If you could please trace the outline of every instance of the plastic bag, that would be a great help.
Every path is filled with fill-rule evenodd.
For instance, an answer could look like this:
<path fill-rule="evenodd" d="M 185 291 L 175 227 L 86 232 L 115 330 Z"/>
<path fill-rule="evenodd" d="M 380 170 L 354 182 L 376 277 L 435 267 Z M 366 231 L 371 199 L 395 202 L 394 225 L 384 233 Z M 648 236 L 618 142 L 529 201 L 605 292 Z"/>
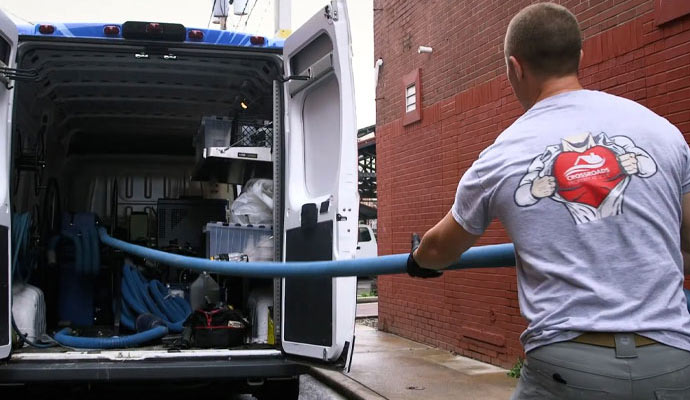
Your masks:
<path fill-rule="evenodd" d="M 231 222 L 234 223 L 259 225 L 262 224 L 269 225 L 273 223 L 273 184 L 272 180 L 264 179 L 252 179 L 247 182 L 242 193 L 232 204 L 231 209 Z"/>

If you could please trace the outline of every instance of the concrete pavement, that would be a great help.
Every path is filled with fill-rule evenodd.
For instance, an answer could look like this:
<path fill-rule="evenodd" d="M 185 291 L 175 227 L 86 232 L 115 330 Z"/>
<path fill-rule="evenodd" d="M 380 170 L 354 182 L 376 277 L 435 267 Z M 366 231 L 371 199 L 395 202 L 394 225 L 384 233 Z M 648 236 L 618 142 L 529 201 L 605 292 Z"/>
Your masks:
<path fill-rule="evenodd" d="M 378 302 L 373 302 L 371 303 L 358 303 L 356 309 L 356 318 L 367 318 L 378 317 Z"/>
<path fill-rule="evenodd" d="M 415 342 L 362 325 L 356 324 L 356 343 L 351 372 L 345 375 L 353 380 L 362 384 L 374 392 L 369 398 L 379 398 L 409 400 L 424 398 L 438 400 L 448 399 L 461 400 L 508 400 L 518 382 L 506 375 L 506 370 L 487 364 Z"/>

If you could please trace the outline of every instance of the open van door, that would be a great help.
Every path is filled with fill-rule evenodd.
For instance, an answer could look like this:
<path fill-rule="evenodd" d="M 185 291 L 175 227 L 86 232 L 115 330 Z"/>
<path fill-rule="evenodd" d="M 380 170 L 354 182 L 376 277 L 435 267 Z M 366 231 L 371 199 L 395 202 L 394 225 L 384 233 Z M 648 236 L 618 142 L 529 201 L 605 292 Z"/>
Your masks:
<path fill-rule="evenodd" d="M 357 158 L 355 104 L 351 62 L 350 37 L 346 5 L 343 0 L 338 0 L 325 7 L 285 40 L 283 60 L 287 79 L 284 85 L 285 117 L 285 186 L 283 255 L 286 261 L 300 261 L 350 259 L 355 257 L 358 221 L 357 186 Z M 287 354 L 318 359 L 327 362 L 346 361 L 353 350 L 354 325 L 356 302 L 356 277 L 340 278 L 287 278 L 283 280 L 281 340 L 283 349 Z"/>
<path fill-rule="evenodd" d="M 1 171 L 0 178 L 0 359 L 8 358 L 11 348 L 11 279 L 10 256 L 10 224 L 11 218 L 10 207 L 9 178 L 11 139 L 11 108 L 13 91 L 11 89 L 13 83 L 10 78 L 10 74 L 7 68 L 15 68 L 15 63 L 18 34 L 17 28 L 13 21 L 4 13 L 0 9 L 0 147 L 0 167 Z"/>

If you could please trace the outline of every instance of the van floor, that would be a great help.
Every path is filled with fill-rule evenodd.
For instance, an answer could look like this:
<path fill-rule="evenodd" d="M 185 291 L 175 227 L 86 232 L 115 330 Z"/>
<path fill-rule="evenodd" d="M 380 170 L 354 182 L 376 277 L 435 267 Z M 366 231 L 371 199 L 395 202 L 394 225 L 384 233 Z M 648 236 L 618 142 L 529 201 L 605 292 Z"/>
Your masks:
<path fill-rule="evenodd" d="M 108 351 L 128 350 L 145 351 L 173 351 L 182 350 L 183 348 L 175 344 L 180 339 L 180 335 L 168 335 L 156 344 L 126 348 L 120 348 L 108 349 Z M 37 348 L 26 345 L 20 349 L 14 349 L 12 353 L 64 353 L 77 351 L 96 354 L 106 350 L 96 349 L 79 349 L 60 346 L 45 348 Z M 240 346 L 221 348 L 208 348 L 192 347 L 184 348 L 184 350 L 271 350 L 275 350 L 277 346 L 266 344 L 244 344 Z"/>

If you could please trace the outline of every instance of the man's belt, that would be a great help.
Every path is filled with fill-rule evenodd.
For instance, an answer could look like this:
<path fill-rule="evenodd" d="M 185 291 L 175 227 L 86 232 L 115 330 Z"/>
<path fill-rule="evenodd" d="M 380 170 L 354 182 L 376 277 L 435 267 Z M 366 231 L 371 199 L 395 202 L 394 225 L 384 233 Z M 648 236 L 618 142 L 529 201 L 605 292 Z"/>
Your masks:
<path fill-rule="evenodd" d="M 615 333 L 609 332 L 587 332 L 570 341 L 586 344 L 599 346 L 612 348 L 616 348 L 615 337 Z M 658 344 L 658 342 L 643 336 L 634 333 L 634 339 L 636 347 L 640 347 L 654 344 Z"/>

